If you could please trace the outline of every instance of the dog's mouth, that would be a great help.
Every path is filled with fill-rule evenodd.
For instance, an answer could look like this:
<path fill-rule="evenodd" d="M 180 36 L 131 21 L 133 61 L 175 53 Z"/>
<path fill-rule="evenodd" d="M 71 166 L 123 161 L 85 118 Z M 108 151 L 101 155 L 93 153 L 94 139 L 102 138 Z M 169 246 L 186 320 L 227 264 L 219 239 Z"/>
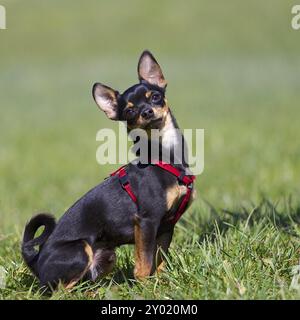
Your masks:
<path fill-rule="evenodd" d="M 132 123 L 128 122 L 127 125 L 129 130 L 131 130 L 139 128 L 147 131 L 153 129 L 159 129 L 159 130 L 163 127 L 164 119 L 163 117 L 158 117 L 160 118 L 153 119 L 146 121 L 143 122 L 145 123 L 136 124 L 138 123 Z"/>
<path fill-rule="evenodd" d="M 163 122 L 163 117 L 162 117 L 155 119 L 151 120 L 147 125 L 146 123 L 145 129 L 160 129 Z"/>

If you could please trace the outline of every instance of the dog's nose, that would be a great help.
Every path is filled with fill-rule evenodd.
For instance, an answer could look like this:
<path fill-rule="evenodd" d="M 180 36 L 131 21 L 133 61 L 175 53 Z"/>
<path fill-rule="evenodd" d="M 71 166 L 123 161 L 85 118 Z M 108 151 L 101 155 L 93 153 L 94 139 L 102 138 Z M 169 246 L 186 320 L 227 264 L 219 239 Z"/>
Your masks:
<path fill-rule="evenodd" d="M 154 116 L 154 112 L 153 112 L 152 108 L 148 108 L 144 110 L 143 110 L 141 114 L 141 116 L 145 119 L 149 119 L 153 117 Z"/>

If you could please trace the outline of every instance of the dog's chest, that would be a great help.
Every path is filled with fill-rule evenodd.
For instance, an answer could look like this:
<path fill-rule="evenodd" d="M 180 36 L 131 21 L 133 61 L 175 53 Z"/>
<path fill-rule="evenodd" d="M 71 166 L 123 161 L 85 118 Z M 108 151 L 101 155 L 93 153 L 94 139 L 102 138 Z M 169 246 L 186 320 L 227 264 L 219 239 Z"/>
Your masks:
<path fill-rule="evenodd" d="M 187 186 L 179 184 L 177 181 L 176 183 L 171 186 L 167 188 L 166 195 L 166 204 L 167 212 L 172 211 L 172 209 L 177 208 L 180 202 L 187 192 Z M 187 207 L 188 208 L 196 197 L 196 191 L 197 190 L 193 189 Z"/>

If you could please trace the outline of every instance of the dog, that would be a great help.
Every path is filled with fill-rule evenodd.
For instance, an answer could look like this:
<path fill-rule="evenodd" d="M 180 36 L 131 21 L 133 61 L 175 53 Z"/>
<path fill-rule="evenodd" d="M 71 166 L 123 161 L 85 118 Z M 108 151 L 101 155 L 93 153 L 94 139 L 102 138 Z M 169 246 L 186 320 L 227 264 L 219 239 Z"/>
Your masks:
<path fill-rule="evenodd" d="M 51 214 L 38 214 L 29 221 L 25 228 L 22 245 L 22 255 L 27 265 L 35 276 L 39 279 L 40 285 L 55 289 L 60 282 L 68 289 L 73 287 L 80 279 L 88 279 L 94 281 L 106 275 L 112 271 L 116 261 L 115 248 L 125 244 L 135 244 L 135 260 L 134 275 L 136 279 L 143 279 L 162 269 L 164 256 L 168 251 L 172 238 L 175 224 L 194 198 L 193 179 L 186 161 L 175 163 L 176 146 L 182 142 L 185 148 L 181 148 L 183 159 L 187 150 L 185 142 L 165 96 L 167 84 L 159 64 L 151 53 L 145 50 L 140 57 L 138 64 L 139 83 L 130 87 L 122 94 L 105 85 L 97 83 L 93 86 L 93 97 L 97 105 L 111 120 L 126 121 L 128 134 L 135 129 L 144 129 L 147 133 L 145 142 L 151 144 L 150 129 L 158 129 L 161 135 L 159 157 L 166 148 L 170 155 L 170 163 L 165 163 L 158 159 L 149 159 L 149 163 L 134 162 L 123 167 L 88 192 L 67 210 L 57 223 Z M 35 233 L 43 225 L 45 231 L 36 238 Z"/>

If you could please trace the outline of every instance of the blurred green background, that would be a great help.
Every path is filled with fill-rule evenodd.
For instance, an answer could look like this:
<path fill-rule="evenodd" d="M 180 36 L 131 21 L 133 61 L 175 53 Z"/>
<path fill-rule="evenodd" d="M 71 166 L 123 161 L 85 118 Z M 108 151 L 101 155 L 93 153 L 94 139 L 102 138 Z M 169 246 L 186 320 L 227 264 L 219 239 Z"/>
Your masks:
<path fill-rule="evenodd" d="M 97 147 L 96 132 L 103 127 L 117 128 L 117 124 L 109 121 L 98 110 L 91 97 L 91 87 L 94 82 L 101 81 L 121 91 L 137 81 L 136 66 L 139 55 L 145 47 L 152 51 L 162 66 L 168 82 L 168 98 L 181 128 L 205 128 L 205 170 L 197 182 L 199 209 L 204 199 L 219 208 L 233 208 L 249 202 L 256 202 L 264 196 L 276 202 L 288 196 L 298 201 L 300 168 L 299 128 L 300 74 L 300 32 L 291 28 L 291 8 L 295 1 L 281 0 L 250 1 L 230 0 L 152 1 L 42 0 L 0 0 L 7 10 L 7 30 L 0 30 L 0 232 L 6 234 L 16 229 L 21 232 L 25 222 L 34 212 L 47 211 L 59 216 L 79 197 L 113 170 L 113 166 L 98 166 L 95 157 Z"/>

